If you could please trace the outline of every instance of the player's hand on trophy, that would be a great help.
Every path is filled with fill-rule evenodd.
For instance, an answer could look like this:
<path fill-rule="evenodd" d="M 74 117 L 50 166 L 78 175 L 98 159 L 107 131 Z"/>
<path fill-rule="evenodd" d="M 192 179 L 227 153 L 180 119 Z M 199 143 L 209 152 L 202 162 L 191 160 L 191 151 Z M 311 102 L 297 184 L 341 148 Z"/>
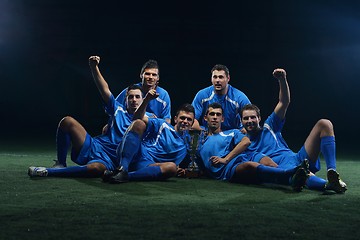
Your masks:
<path fill-rule="evenodd" d="M 177 171 L 176 176 L 179 177 L 185 177 L 186 175 L 186 170 L 182 168 L 178 167 L 177 166 Z"/>

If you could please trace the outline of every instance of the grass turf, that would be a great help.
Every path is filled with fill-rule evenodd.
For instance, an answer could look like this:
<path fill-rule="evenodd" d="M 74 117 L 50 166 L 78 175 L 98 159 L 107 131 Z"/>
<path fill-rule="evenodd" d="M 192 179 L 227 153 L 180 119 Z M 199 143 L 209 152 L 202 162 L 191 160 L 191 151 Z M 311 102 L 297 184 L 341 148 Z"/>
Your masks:
<path fill-rule="evenodd" d="M 117 185 L 105 184 L 99 179 L 79 179 L 45 178 L 30 179 L 27 175 L 27 169 L 29 165 L 50 166 L 55 155 L 54 150 L 39 147 L 23 149 L 1 146 L 0 151 L 1 190 L 0 225 L 0 239 L 99 239 L 221 239 L 360 239 L 360 210 L 359 206 L 360 192 L 358 168 L 360 170 L 360 162 L 353 157 L 343 157 L 338 159 L 338 169 L 349 190 L 344 194 L 325 193 L 306 189 L 300 193 L 293 193 L 289 187 L 272 185 L 241 185 L 207 179 L 181 179 L 175 178 L 162 182 L 133 182 Z M 322 169 L 319 176 L 324 177 L 326 172 Z"/>

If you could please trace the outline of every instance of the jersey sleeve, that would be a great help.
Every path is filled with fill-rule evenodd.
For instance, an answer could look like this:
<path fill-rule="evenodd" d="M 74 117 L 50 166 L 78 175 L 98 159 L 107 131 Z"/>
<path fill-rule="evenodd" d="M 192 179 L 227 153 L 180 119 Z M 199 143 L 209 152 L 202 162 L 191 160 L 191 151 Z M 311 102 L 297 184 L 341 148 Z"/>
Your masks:
<path fill-rule="evenodd" d="M 242 133 L 241 132 L 241 131 L 237 129 L 232 130 L 234 131 L 234 144 L 236 145 L 241 142 L 241 140 L 246 136 Z"/>
<path fill-rule="evenodd" d="M 126 100 L 125 102 L 126 94 L 126 89 L 122 90 L 122 92 L 116 97 L 116 101 L 123 105 L 124 107 L 125 105 Z"/>
<path fill-rule="evenodd" d="M 241 93 L 238 98 L 239 110 L 239 115 L 241 112 L 241 110 L 245 105 L 250 104 L 251 104 L 251 102 L 247 96 L 242 92 Z"/>
<path fill-rule="evenodd" d="M 162 114 L 161 118 L 164 119 L 170 119 L 171 121 L 171 102 L 169 94 L 166 91 L 166 94 L 164 94 L 164 100 L 166 104 L 167 105 L 163 108 L 162 112 Z"/>
<path fill-rule="evenodd" d="M 285 121 L 285 119 L 283 119 L 283 120 L 278 117 L 274 111 L 268 118 L 265 123 L 269 125 L 271 129 L 272 129 L 276 132 L 281 132 L 283 128 Z"/>
<path fill-rule="evenodd" d="M 108 104 L 105 104 L 104 102 L 104 107 L 103 105 L 105 111 L 109 116 L 113 116 L 115 112 L 117 107 L 116 106 L 116 102 L 114 96 L 111 94 Z"/>
<path fill-rule="evenodd" d="M 192 106 L 194 107 L 195 111 L 195 119 L 197 119 L 200 123 L 200 118 L 202 113 L 203 107 L 201 101 L 201 91 L 199 91 L 195 96 L 192 102 Z"/>

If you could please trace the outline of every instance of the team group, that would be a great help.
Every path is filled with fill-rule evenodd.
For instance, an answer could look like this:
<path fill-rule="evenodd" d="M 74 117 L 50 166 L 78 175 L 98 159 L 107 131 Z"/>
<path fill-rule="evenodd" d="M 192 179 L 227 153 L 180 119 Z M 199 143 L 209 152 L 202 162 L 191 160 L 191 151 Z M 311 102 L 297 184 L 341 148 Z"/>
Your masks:
<path fill-rule="evenodd" d="M 300 150 L 295 152 L 290 149 L 281 134 L 285 121 L 286 112 L 290 103 L 290 92 L 285 69 L 274 69 L 273 74 L 279 85 L 279 100 L 271 115 L 260 125 L 261 117 L 259 108 L 251 102 L 245 94 L 229 84 L 230 76 L 228 68 L 217 63 L 211 71 L 211 79 L 212 85 L 199 91 L 191 104 L 184 104 L 178 108 L 173 120 L 175 126 L 171 126 L 171 104 L 168 92 L 158 85 L 160 77 L 157 61 L 149 60 L 143 66 L 140 73 L 141 82 L 127 87 L 115 98 L 99 69 L 100 56 L 91 56 L 88 61 L 94 80 L 102 99 L 105 111 L 109 116 L 108 122 L 104 127 L 101 135 L 92 137 L 78 121 L 68 115 L 59 122 L 56 135 L 57 158 L 53 167 L 29 167 L 28 175 L 32 177 L 102 177 L 104 182 L 121 183 L 131 181 L 162 180 L 175 176 L 182 177 L 187 176 L 188 172 L 187 165 L 189 161 L 189 131 L 196 130 L 203 133 L 199 143 L 197 163 L 204 176 L 220 180 L 241 183 L 273 183 L 291 186 L 294 191 L 300 191 L 305 187 L 316 190 L 343 193 L 347 190 L 347 186 L 340 178 L 336 168 L 336 152 L 334 128 L 330 120 L 321 119 L 315 124 Z M 326 164 L 327 180 L 314 175 L 320 170 L 320 152 Z M 71 159 L 77 166 L 67 166 L 66 159 L 71 148 Z"/>

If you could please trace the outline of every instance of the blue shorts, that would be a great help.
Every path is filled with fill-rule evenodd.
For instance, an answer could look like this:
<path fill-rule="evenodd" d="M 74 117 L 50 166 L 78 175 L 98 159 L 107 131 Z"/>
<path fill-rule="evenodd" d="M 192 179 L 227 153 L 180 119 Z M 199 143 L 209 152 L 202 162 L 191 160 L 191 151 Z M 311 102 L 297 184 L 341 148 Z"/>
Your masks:
<path fill-rule="evenodd" d="M 279 168 L 286 169 L 291 169 L 299 165 L 305 159 L 309 159 L 309 156 L 306 151 L 304 146 L 302 146 L 302 148 L 297 152 L 299 153 L 284 154 L 280 154 L 276 156 L 272 156 L 271 158 L 277 163 Z M 311 172 L 315 173 L 319 171 L 320 169 L 320 162 L 319 158 L 314 162 L 309 162 L 309 168 Z"/>
<path fill-rule="evenodd" d="M 76 156 L 72 151 L 71 158 L 72 160 L 79 165 L 85 165 L 93 163 L 99 163 L 103 164 L 106 168 L 108 170 L 115 170 L 116 168 L 115 164 L 113 162 L 108 155 L 101 151 L 102 146 L 96 143 L 92 137 L 88 134 L 86 134 L 86 137 L 80 152 L 78 156 Z"/>
<path fill-rule="evenodd" d="M 261 153 L 256 153 L 246 152 L 238 156 L 242 156 L 239 158 L 239 157 L 234 160 L 234 159 L 229 162 L 226 171 L 225 169 L 225 173 L 222 179 L 225 180 L 230 180 L 233 178 L 236 171 L 237 166 L 245 162 L 251 161 L 254 162 L 260 162 L 261 159 L 266 156 L 267 155 L 265 155 Z M 240 161 L 238 160 L 241 159 Z"/>
<path fill-rule="evenodd" d="M 309 161 L 309 167 L 309 168 L 312 173 L 316 173 L 317 172 L 321 169 L 320 162 L 320 158 L 318 157 L 315 162 Z M 309 160 L 309 156 L 306 151 L 304 146 L 302 146 L 302 147 L 299 151 L 296 156 L 300 162 L 305 159 L 307 159 Z"/>

